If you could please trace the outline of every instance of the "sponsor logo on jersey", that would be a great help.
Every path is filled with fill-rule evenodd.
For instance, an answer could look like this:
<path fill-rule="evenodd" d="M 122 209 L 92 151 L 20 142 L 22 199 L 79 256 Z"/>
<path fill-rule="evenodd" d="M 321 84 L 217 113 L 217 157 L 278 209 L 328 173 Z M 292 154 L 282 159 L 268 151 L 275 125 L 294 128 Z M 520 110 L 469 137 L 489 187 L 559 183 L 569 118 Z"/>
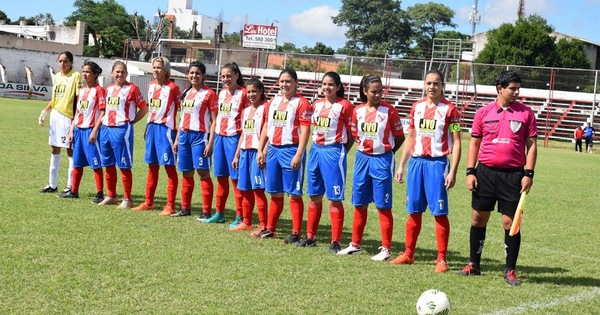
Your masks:
<path fill-rule="evenodd" d="M 221 112 L 225 112 L 227 113 L 231 112 L 232 108 L 232 104 L 230 103 L 222 103 L 219 108 L 220 113 Z"/>
<path fill-rule="evenodd" d="M 80 110 L 84 111 L 88 109 L 89 107 L 89 101 L 85 100 L 81 100 L 83 101 L 80 101 Z"/>
<path fill-rule="evenodd" d="M 116 96 L 112 96 L 107 98 L 106 106 L 116 108 L 118 108 L 120 103 L 120 97 Z"/>
<path fill-rule="evenodd" d="M 323 129 L 329 129 L 329 128 L 331 125 L 331 119 L 327 117 L 317 117 L 315 122 L 316 128 Z"/>
<path fill-rule="evenodd" d="M 419 129 L 424 131 L 427 130 L 431 131 L 435 130 L 437 122 L 436 120 L 432 119 L 426 119 L 422 118 L 420 119 L 419 120 Z"/>
<path fill-rule="evenodd" d="M 254 130 L 255 126 L 255 120 L 253 119 L 246 119 L 244 123 L 244 129 L 249 130 Z"/>
<path fill-rule="evenodd" d="M 160 109 L 161 105 L 161 99 L 151 99 L 150 102 L 150 108 L 151 110 L 155 110 Z"/>
<path fill-rule="evenodd" d="M 189 110 L 193 108 L 194 106 L 194 100 L 192 99 L 188 100 L 185 100 L 181 102 L 181 106 L 183 110 L 189 109 L 187 110 Z"/>
<path fill-rule="evenodd" d="M 275 122 L 283 122 L 287 121 L 288 112 L 286 111 L 275 110 L 272 117 Z"/>
<path fill-rule="evenodd" d="M 377 134 L 378 130 L 379 124 L 375 122 L 363 122 L 362 124 L 361 122 L 360 129 L 361 131 L 366 134 Z"/>

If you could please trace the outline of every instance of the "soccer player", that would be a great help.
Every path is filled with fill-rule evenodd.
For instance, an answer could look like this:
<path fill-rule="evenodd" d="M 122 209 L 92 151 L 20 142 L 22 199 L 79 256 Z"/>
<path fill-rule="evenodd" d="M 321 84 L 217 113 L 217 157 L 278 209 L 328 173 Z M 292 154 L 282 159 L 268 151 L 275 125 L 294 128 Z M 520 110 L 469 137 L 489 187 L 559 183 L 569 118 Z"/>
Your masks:
<path fill-rule="evenodd" d="M 308 159 L 308 193 L 310 200 L 308 207 L 307 226 L 307 235 L 302 241 L 296 243 L 297 247 L 316 246 L 316 237 L 323 206 L 323 197 L 326 193 L 329 203 L 329 207 L 331 226 L 331 240 L 328 252 L 336 253 L 341 249 L 340 242 L 344 218 L 344 209 L 343 204 L 346 181 L 347 163 L 347 153 L 354 143 L 351 128 L 353 105 L 344 98 L 344 89 L 339 74 L 335 72 L 328 72 L 323 75 L 321 89 L 324 97 L 314 102 L 312 120 L 313 130 L 312 137 L 313 143 L 311 147 Z"/>
<path fill-rule="evenodd" d="M 406 250 L 390 262 L 394 264 L 413 264 L 415 251 L 422 224 L 422 215 L 428 206 L 435 219 L 435 226 L 438 253 L 436 263 L 435 272 L 447 272 L 446 259 L 450 228 L 448 217 L 448 190 L 454 186 L 461 153 L 460 120 L 460 114 L 456 107 L 443 97 L 444 85 L 444 76 L 439 70 L 431 70 L 425 74 L 424 87 L 427 96 L 413 104 L 410 113 L 410 123 L 406 140 L 395 177 L 399 183 L 404 183 L 403 179 L 407 163 L 406 209 L 408 213 L 408 219 L 406 223 Z M 452 160 L 450 164 L 448 157 L 452 153 Z"/>
<path fill-rule="evenodd" d="M 134 130 L 133 125 L 144 117 L 148 110 L 147 104 L 136 85 L 127 81 L 127 64 L 117 60 L 112 66 L 112 75 L 114 82 L 106 90 L 106 105 L 105 114 L 101 117 L 102 125 L 100 131 L 100 139 L 102 159 L 102 164 L 106 171 L 105 175 L 107 190 L 107 196 L 97 205 L 114 205 L 118 204 L 116 189 L 117 178 L 116 165 L 120 168 L 124 192 L 123 202 L 118 208 L 128 208 L 131 204 L 132 174 L 133 142 Z"/>
<path fill-rule="evenodd" d="M 218 95 L 218 113 L 216 121 L 213 127 L 215 129 L 214 152 L 214 166 L 213 173 L 217 180 L 218 185 L 216 195 L 216 212 L 209 218 L 201 221 L 205 223 L 224 223 L 225 219 L 224 212 L 229 194 L 229 178 L 231 178 L 234 194 L 236 212 L 236 216 L 228 228 L 232 228 L 239 224 L 242 220 L 242 193 L 238 190 L 237 185 L 238 176 L 237 170 L 233 168 L 232 163 L 238 146 L 240 135 L 242 131 L 241 122 L 241 114 L 247 102 L 247 97 L 242 75 L 240 70 L 236 63 L 228 63 L 221 68 L 221 79 L 225 88 L 220 91 Z"/>
<path fill-rule="evenodd" d="M 178 156 L 178 169 L 183 172 L 181 195 L 181 209 L 170 217 L 191 216 L 191 204 L 194 187 L 194 170 L 199 174 L 202 193 L 202 211 L 197 220 L 208 219 L 211 215 L 212 202 L 214 189 L 210 173 L 210 168 L 214 137 L 214 130 L 212 126 L 217 116 L 217 97 L 215 92 L 204 84 L 206 68 L 202 62 L 191 62 L 188 68 L 188 79 L 191 85 L 183 94 L 181 98 L 181 114 L 178 133 L 173 146 L 173 150 Z"/>
<path fill-rule="evenodd" d="M 515 286 L 521 284 L 515 272 L 521 241 L 521 233 L 509 236 L 515 212 L 522 192 L 529 192 L 532 186 L 537 155 L 537 138 L 538 134 L 534 112 L 529 108 L 516 101 L 521 87 L 521 78 L 516 72 L 504 71 L 496 78 L 497 100 L 477 110 L 473 122 L 467 158 L 467 187 L 472 193 L 472 217 L 470 235 L 470 262 L 457 274 L 467 276 L 481 274 L 480 260 L 486 235 L 486 226 L 497 202 L 499 211 L 502 215 L 502 223 L 505 233 L 505 251 L 506 256 L 504 280 L 510 285 Z"/>
<path fill-rule="evenodd" d="M 379 247 L 380 253 L 370 258 L 374 261 L 383 261 L 389 259 L 393 229 L 393 218 L 391 210 L 393 197 L 392 192 L 392 183 L 394 164 L 394 154 L 401 146 L 404 140 L 404 135 L 399 115 L 396 109 L 388 103 L 382 100 L 383 92 L 383 85 L 380 77 L 370 74 L 363 77 L 361 81 L 360 98 L 363 103 L 355 108 L 352 119 L 352 132 L 357 144 L 352 191 L 352 202 L 355 207 L 352 234 L 352 241 L 348 247 L 336 253 L 340 255 L 359 254 L 367 217 L 368 204 L 374 202 L 378 211 L 383 244 Z"/>
<path fill-rule="evenodd" d="M 72 184 L 73 160 L 73 152 L 70 143 L 67 141 L 77 101 L 77 95 L 81 82 L 81 74 L 73 69 L 73 54 L 68 51 L 63 51 L 58 58 L 58 64 L 60 71 L 53 78 L 53 84 L 52 97 L 45 108 L 41 112 L 39 119 L 39 125 L 43 126 L 48 113 L 51 109 L 50 115 L 49 134 L 49 143 L 51 147 L 51 155 L 49 171 L 49 184 L 38 191 L 41 193 L 52 193 L 58 191 L 57 184 L 61 155 L 61 148 L 66 148 L 69 161 L 68 181 L 67 186 L 63 189 L 63 193 L 69 192 Z"/>
<path fill-rule="evenodd" d="M 585 136 L 586 152 L 591 153 L 592 153 L 593 143 L 593 137 L 595 133 L 595 129 L 592 127 L 591 123 L 588 122 L 586 127 L 583 129 Z"/>
<path fill-rule="evenodd" d="M 82 68 L 82 77 L 85 85 L 80 89 L 78 98 L 77 107 L 69 134 L 68 139 L 73 146 L 73 162 L 74 166 L 71 190 L 58 196 L 65 198 L 79 198 L 78 192 L 83 173 L 83 167 L 90 166 L 93 170 L 97 193 L 93 200 L 96 204 L 104 200 L 104 196 L 103 192 L 104 186 L 100 147 L 98 140 L 98 134 L 101 124 L 101 117 L 104 113 L 106 104 L 105 91 L 98 83 L 97 79 L 102 70 L 96 62 L 86 61 Z"/>
<path fill-rule="evenodd" d="M 266 100 L 265 89 L 263 84 L 259 79 L 253 78 L 246 83 L 246 90 L 249 102 L 249 106 L 244 109 L 242 115 L 242 126 L 243 130 L 239 142 L 238 148 L 232 163 L 233 168 L 237 170 L 238 174 L 237 188 L 242 192 L 243 198 L 242 204 L 243 214 L 243 221 L 236 226 L 229 229 L 235 231 L 252 230 L 252 213 L 256 202 L 259 222 L 258 228 L 251 235 L 256 238 L 266 227 L 268 215 L 267 202 L 264 190 L 265 186 L 264 165 L 258 165 L 256 160 L 262 128 L 266 119 L 266 114 L 265 109 L 269 103 Z"/>
<path fill-rule="evenodd" d="M 301 240 L 301 231 L 304 209 L 304 203 L 302 197 L 302 189 L 304 178 L 304 169 L 306 161 L 305 151 L 310 135 L 310 126 L 312 111 L 309 101 L 297 92 L 298 79 L 296 71 L 289 67 L 280 72 L 278 80 L 281 94 L 274 97 L 265 110 L 268 114 L 261 136 L 257 158 L 258 165 L 266 165 L 266 191 L 271 194 L 267 224 L 267 228 L 260 233 L 259 238 L 271 238 L 275 237 L 278 220 L 283 210 L 283 204 L 284 192 L 289 195 L 290 209 L 292 220 L 292 232 L 283 242 L 289 244 L 295 243 Z"/>
<path fill-rule="evenodd" d="M 179 110 L 181 93 L 179 88 L 170 78 L 170 62 L 166 57 L 160 56 L 152 59 L 153 74 L 154 80 L 148 84 L 149 111 L 145 135 L 145 162 L 149 165 L 145 193 L 145 201 L 132 210 L 141 211 L 154 210 L 154 199 L 159 177 L 160 166 L 163 165 L 167 174 L 167 202 L 159 216 L 169 216 L 175 213 L 175 201 L 178 185 L 178 176 L 175 165 L 176 157 L 173 148 L 177 132 L 175 127 L 177 111 Z"/>

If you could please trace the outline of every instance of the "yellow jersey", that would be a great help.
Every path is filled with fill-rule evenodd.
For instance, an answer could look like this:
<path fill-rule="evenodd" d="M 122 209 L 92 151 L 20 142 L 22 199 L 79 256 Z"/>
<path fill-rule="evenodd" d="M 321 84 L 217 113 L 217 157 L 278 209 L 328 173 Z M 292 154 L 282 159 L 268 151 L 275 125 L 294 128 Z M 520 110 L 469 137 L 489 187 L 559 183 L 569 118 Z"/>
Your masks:
<path fill-rule="evenodd" d="M 73 118 L 75 109 L 76 101 L 79 89 L 81 85 L 82 78 L 80 73 L 72 69 L 67 75 L 63 75 L 62 72 L 56 74 L 53 79 L 52 102 L 52 108 L 64 115 L 70 118 Z"/>

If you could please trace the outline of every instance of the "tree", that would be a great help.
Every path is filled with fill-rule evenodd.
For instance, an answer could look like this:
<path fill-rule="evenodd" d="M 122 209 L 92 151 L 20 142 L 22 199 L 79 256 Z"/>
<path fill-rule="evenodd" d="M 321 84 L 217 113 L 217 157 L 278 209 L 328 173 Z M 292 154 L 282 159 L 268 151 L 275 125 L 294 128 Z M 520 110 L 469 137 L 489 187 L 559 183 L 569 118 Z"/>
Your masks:
<path fill-rule="evenodd" d="M 299 53 L 302 51 L 296 47 L 295 44 L 288 42 L 286 42 L 282 44 L 284 45 L 277 45 L 274 51 L 279 52 Z"/>
<path fill-rule="evenodd" d="M 10 19 L 4 11 L 0 10 L 0 20 L 4 20 L 6 24 L 11 24 L 11 20 Z"/>
<path fill-rule="evenodd" d="M 399 55 L 409 47 L 412 32 L 404 11 L 401 10 L 399 1 L 389 0 L 372 0 L 368 1 L 360 0 L 342 0 L 342 4 L 338 16 L 332 17 L 332 21 L 339 26 L 347 26 L 348 30 L 345 34 L 348 39 L 345 45 L 346 49 L 351 52 L 357 52 L 363 54 L 370 52 L 369 54 L 375 56 L 382 57 L 388 54 L 395 55 Z"/>
<path fill-rule="evenodd" d="M 241 46 L 241 37 L 239 32 L 234 32 L 230 34 L 229 33 L 224 35 L 223 38 L 224 41 L 227 45 L 232 46 Z"/>
<path fill-rule="evenodd" d="M 441 28 L 455 28 L 458 26 L 452 22 L 455 12 L 445 5 L 437 3 L 430 2 L 426 4 L 416 4 L 407 9 L 407 15 L 413 28 L 413 39 L 416 45 L 413 50 L 416 56 L 423 58 L 431 57 L 431 50 L 433 43 L 433 39 L 437 37 L 437 35 Z"/>
<path fill-rule="evenodd" d="M 313 48 L 310 48 L 306 46 L 303 47 L 302 50 L 303 53 L 311 54 L 332 55 L 336 52 L 329 46 L 327 46 L 321 42 L 317 42 Z"/>
<path fill-rule="evenodd" d="M 591 67 L 591 62 L 585 53 L 584 47 L 582 42 L 576 39 L 566 40 L 568 39 L 560 39 L 557 44 L 557 49 L 560 60 L 560 65 L 565 68 L 590 69 Z"/>
<path fill-rule="evenodd" d="M 65 19 L 64 25 L 69 26 L 74 26 L 78 20 L 86 23 L 86 31 L 91 35 L 93 43 L 93 48 L 85 50 L 87 54 L 94 56 L 107 57 L 107 58 L 122 54 L 124 41 L 133 33 L 129 16 L 123 6 L 119 4 L 114 0 L 105 0 L 98 2 L 91 0 L 75 0 L 73 6 L 77 9 Z"/>
<path fill-rule="evenodd" d="M 128 40 L 130 49 L 135 60 L 139 60 L 142 55 L 144 61 L 149 61 L 158 44 L 161 37 L 164 37 L 171 23 L 171 21 L 165 18 L 166 14 L 159 9 L 157 11 L 158 17 L 158 21 L 152 25 L 149 20 L 145 20 L 143 16 L 139 15 L 135 12 L 129 18 L 129 22 L 133 30 L 134 36 Z"/>

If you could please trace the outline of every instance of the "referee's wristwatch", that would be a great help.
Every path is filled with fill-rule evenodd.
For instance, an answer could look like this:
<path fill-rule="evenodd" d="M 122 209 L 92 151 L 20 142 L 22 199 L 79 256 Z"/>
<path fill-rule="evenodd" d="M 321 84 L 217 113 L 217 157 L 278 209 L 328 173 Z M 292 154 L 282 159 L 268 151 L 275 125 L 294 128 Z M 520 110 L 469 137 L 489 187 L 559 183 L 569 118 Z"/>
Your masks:
<path fill-rule="evenodd" d="M 476 175 L 476 168 L 472 167 L 467 167 L 466 172 L 466 176 L 473 175 L 477 176 Z"/>

